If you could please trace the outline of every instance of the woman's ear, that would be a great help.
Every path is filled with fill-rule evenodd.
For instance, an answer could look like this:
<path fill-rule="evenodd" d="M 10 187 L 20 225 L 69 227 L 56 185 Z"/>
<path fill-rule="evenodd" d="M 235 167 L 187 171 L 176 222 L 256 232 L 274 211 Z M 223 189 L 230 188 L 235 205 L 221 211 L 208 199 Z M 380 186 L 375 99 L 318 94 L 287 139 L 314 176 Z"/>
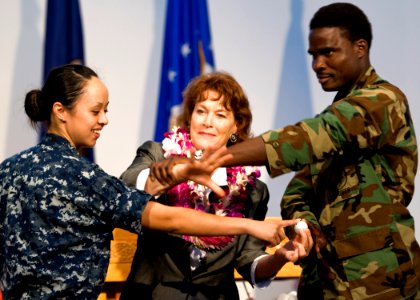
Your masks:
<path fill-rule="evenodd" d="M 66 110 L 62 103 L 58 102 L 55 102 L 53 105 L 52 110 L 53 114 L 57 117 L 56 118 L 63 122 L 66 122 Z"/>

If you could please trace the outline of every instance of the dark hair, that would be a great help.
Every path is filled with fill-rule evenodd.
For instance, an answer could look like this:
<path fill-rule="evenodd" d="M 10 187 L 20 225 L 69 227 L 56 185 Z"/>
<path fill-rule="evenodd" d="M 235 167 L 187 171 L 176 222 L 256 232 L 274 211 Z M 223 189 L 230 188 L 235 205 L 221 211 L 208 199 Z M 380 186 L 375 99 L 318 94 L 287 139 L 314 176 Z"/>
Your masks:
<path fill-rule="evenodd" d="M 98 77 L 96 73 L 88 67 L 82 65 L 72 64 L 68 64 L 52 69 L 49 73 L 45 83 L 41 90 L 37 89 L 32 90 L 27 93 L 25 99 L 25 111 L 30 119 L 33 126 L 36 126 L 37 122 L 41 122 L 45 121 L 50 122 L 50 118 L 52 107 L 55 102 L 60 102 L 66 107 L 70 109 L 74 106 L 77 99 L 84 91 L 85 84 L 91 77 Z"/>
<path fill-rule="evenodd" d="M 360 39 L 366 40 L 370 49 L 372 38 L 372 32 L 371 25 L 367 17 L 361 9 L 354 5 L 349 3 L 334 3 L 322 7 L 315 13 L 310 23 L 310 30 L 317 28 L 328 27 L 341 27 L 347 35 L 347 37 L 350 41 L 354 42 Z"/>
<path fill-rule="evenodd" d="M 205 100 L 205 92 L 211 90 L 218 93 L 221 98 L 223 96 L 222 104 L 227 110 L 232 111 L 234 116 L 237 128 L 238 143 L 250 137 L 250 128 L 252 120 L 252 116 L 248 99 L 239 83 L 229 74 L 224 72 L 215 72 L 198 76 L 191 80 L 183 93 L 183 111 L 178 122 L 189 130 L 191 117 L 196 104 Z M 228 146 L 232 142 L 228 141 Z"/>

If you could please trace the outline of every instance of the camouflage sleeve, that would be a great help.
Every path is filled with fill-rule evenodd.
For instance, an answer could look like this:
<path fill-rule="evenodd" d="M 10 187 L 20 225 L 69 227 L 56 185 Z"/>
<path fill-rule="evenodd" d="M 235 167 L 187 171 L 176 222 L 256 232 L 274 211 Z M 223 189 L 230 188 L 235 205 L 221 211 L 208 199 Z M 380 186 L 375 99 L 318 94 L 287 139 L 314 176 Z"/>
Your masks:
<path fill-rule="evenodd" d="M 286 189 L 280 204 L 282 219 L 289 219 L 302 218 L 312 223 L 319 228 L 318 220 L 313 212 L 316 207 L 312 207 L 316 201 L 310 173 L 309 167 L 306 167 L 299 171 L 298 171 L 289 183 Z M 292 227 L 286 228 L 287 236 L 291 236 L 290 231 L 294 229 Z"/>
<path fill-rule="evenodd" d="M 335 102 L 316 117 L 303 120 L 297 124 L 266 132 L 262 136 L 265 143 L 269 166 L 270 175 L 274 177 L 291 171 L 302 169 L 305 165 L 323 161 L 335 153 L 342 153 L 345 149 L 350 151 L 369 148 L 377 149 L 386 144 L 398 145 L 403 142 L 407 147 L 407 132 L 410 130 L 406 113 L 407 109 L 405 96 L 401 93 L 388 87 L 375 87 L 371 89 L 367 88 L 356 91 L 347 97 Z M 413 136 L 413 141 L 415 145 L 415 137 Z"/>

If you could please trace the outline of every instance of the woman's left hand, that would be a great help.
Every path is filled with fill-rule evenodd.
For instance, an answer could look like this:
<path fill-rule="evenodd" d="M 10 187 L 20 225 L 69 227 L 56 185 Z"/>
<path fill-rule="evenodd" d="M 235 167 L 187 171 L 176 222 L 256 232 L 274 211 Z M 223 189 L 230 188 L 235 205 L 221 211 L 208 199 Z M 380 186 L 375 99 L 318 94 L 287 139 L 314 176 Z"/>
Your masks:
<path fill-rule="evenodd" d="M 288 261 L 295 262 L 309 255 L 309 253 L 313 246 L 313 240 L 309 229 L 304 229 L 306 230 L 301 230 L 297 233 L 293 239 L 288 241 L 285 245 L 276 250 L 275 254 L 281 256 L 285 257 Z"/>

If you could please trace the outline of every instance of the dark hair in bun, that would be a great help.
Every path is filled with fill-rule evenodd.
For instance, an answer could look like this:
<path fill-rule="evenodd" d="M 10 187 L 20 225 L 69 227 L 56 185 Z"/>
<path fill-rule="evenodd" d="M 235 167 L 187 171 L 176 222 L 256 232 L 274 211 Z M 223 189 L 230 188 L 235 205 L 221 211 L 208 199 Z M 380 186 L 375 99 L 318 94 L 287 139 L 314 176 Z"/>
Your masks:
<path fill-rule="evenodd" d="M 37 122 L 42 122 L 46 121 L 49 125 L 52 107 L 55 102 L 60 102 L 66 107 L 70 109 L 74 106 L 77 99 L 84 91 L 84 87 L 87 81 L 93 77 L 98 77 L 96 73 L 88 67 L 82 65 L 68 64 L 51 70 L 44 85 L 41 90 L 37 89 L 32 90 L 27 93 L 25 99 L 25 111 L 34 126 L 36 126 Z"/>

